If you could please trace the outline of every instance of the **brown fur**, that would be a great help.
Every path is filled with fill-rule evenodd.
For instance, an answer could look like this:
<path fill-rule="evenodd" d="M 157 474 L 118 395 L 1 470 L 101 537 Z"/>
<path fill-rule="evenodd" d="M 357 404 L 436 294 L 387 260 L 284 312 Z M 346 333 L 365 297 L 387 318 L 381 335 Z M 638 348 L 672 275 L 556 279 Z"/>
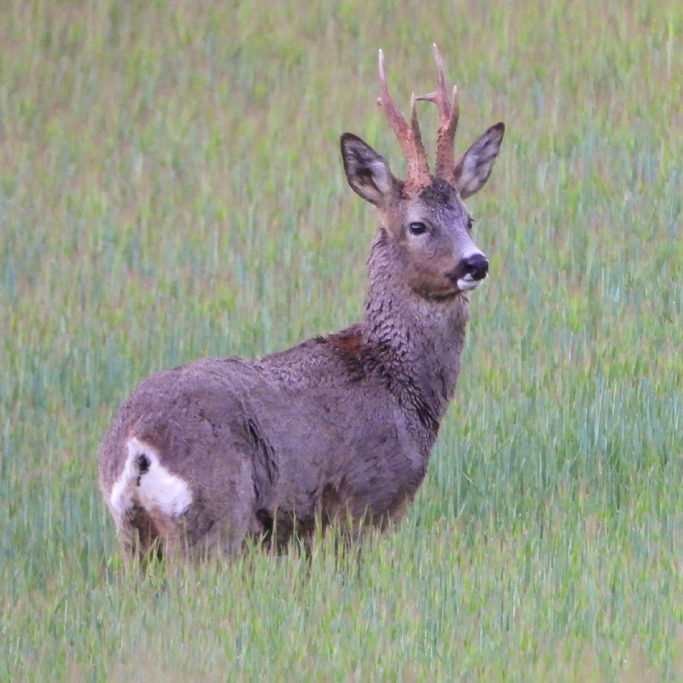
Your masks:
<path fill-rule="evenodd" d="M 348 332 L 344 332 L 334 335 L 330 335 L 328 338 L 330 344 L 337 348 L 345 354 L 354 357 L 358 357 L 360 354 L 362 346 L 362 342 L 360 329 L 353 329 Z"/>

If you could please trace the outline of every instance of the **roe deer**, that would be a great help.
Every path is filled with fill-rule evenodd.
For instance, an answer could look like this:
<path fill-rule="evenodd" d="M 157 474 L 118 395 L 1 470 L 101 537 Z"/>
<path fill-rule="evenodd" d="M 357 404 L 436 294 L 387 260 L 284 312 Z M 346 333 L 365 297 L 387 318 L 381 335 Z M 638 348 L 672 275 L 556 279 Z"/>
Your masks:
<path fill-rule="evenodd" d="M 158 372 L 142 382 L 117 411 L 98 452 L 100 486 L 128 556 L 143 556 L 152 548 L 164 553 L 174 548 L 187 555 L 212 550 L 235 552 L 249 536 L 280 544 L 296 533 L 305 539 L 315 527 L 338 520 L 357 532 L 366 525 L 382 527 L 399 516 L 422 482 L 442 418 L 455 389 L 468 316 L 469 294 L 487 275 L 488 261 L 472 239 L 472 219 L 462 200 L 478 191 L 487 181 L 504 135 L 504 123 L 493 125 L 455 161 L 453 146 L 459 112 L 456 87 L 449 98 L 441 57 L 435 44 L 437 91 L 412 99 L 410 124 L 403 118 L 389 93 L 381 49 L 379 53 L 380 104 L 394 129 L 407 160 L 407 180 L 396 179 L 383 157 L 351 132 L 341 135 L 341 154 L 350 188 L 377 208 L 380 223 L 368 259 L 368 292 L 362 321 L 330 336 L 312 338 L 288 350 L 252 360 L 229 357 L 198 360 L 178 368 Z M 437 104 L 439 120 L 435 174 L 431 176 L 414 107 L 420 98 Z"/>

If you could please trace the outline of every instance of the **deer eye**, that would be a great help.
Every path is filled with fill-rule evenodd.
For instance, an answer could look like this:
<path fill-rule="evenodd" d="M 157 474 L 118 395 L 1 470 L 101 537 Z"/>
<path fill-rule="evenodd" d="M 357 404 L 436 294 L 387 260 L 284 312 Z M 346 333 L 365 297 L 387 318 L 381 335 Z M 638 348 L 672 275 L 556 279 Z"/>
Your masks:
<path fill-rule="evenodd" d="M 472 230 L 474 222 L 474 220 L 472 217 L 468 217 L 467 224 L 467 230 L 470 231 Z"/>
<path fill-rule="evenodd" d="M 413 235 L 419 235 L 423 234 L 428 230 L 425 224 L 421 222 L 412 222 L 409 226 L 410 233 Z"/>

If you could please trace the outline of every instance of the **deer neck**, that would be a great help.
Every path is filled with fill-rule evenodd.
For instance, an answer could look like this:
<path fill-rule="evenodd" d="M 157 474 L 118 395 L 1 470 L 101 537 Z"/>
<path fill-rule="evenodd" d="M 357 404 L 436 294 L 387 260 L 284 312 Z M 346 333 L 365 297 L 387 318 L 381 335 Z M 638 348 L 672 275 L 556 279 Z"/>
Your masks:
<path fill-rule="evenodd" d="M 361 332 L 363 346 L 369 350 L 378 367 L 389 383 L 410 400 L 423 401 L 426 409 L 436 421 L 437 426 L 454 392 L 460 368 L 460 357 L 465 338 L 469 301 L 466 294 L 459 294 L 448 300 L 431 300 L 419 295 L 411 289 L 405 277 L 405 266 L 400 248 L 381 229 L 373 242 L 368 262 L 369 276 L 368 292 Z"/>

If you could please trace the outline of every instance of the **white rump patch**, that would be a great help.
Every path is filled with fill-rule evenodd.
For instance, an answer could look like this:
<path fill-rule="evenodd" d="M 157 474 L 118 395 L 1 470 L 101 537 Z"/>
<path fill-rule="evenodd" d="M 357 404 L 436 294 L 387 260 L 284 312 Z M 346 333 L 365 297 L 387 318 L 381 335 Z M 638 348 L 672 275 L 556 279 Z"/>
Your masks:
<path fill-rule="evenodd" d="M 112 488 L 109 504 L 118 522 L 123 519 L 130 508 L 137 505 L 149 510 L 155 510 L 172 517 L 180 516 L 188 507 L 192 501 L 192 494 L 186 481 L 170 472 L 161 464 L 158 452 L 153 446 L 133 437 L 126 444 L 128 453 L 122 473 Z"/>

